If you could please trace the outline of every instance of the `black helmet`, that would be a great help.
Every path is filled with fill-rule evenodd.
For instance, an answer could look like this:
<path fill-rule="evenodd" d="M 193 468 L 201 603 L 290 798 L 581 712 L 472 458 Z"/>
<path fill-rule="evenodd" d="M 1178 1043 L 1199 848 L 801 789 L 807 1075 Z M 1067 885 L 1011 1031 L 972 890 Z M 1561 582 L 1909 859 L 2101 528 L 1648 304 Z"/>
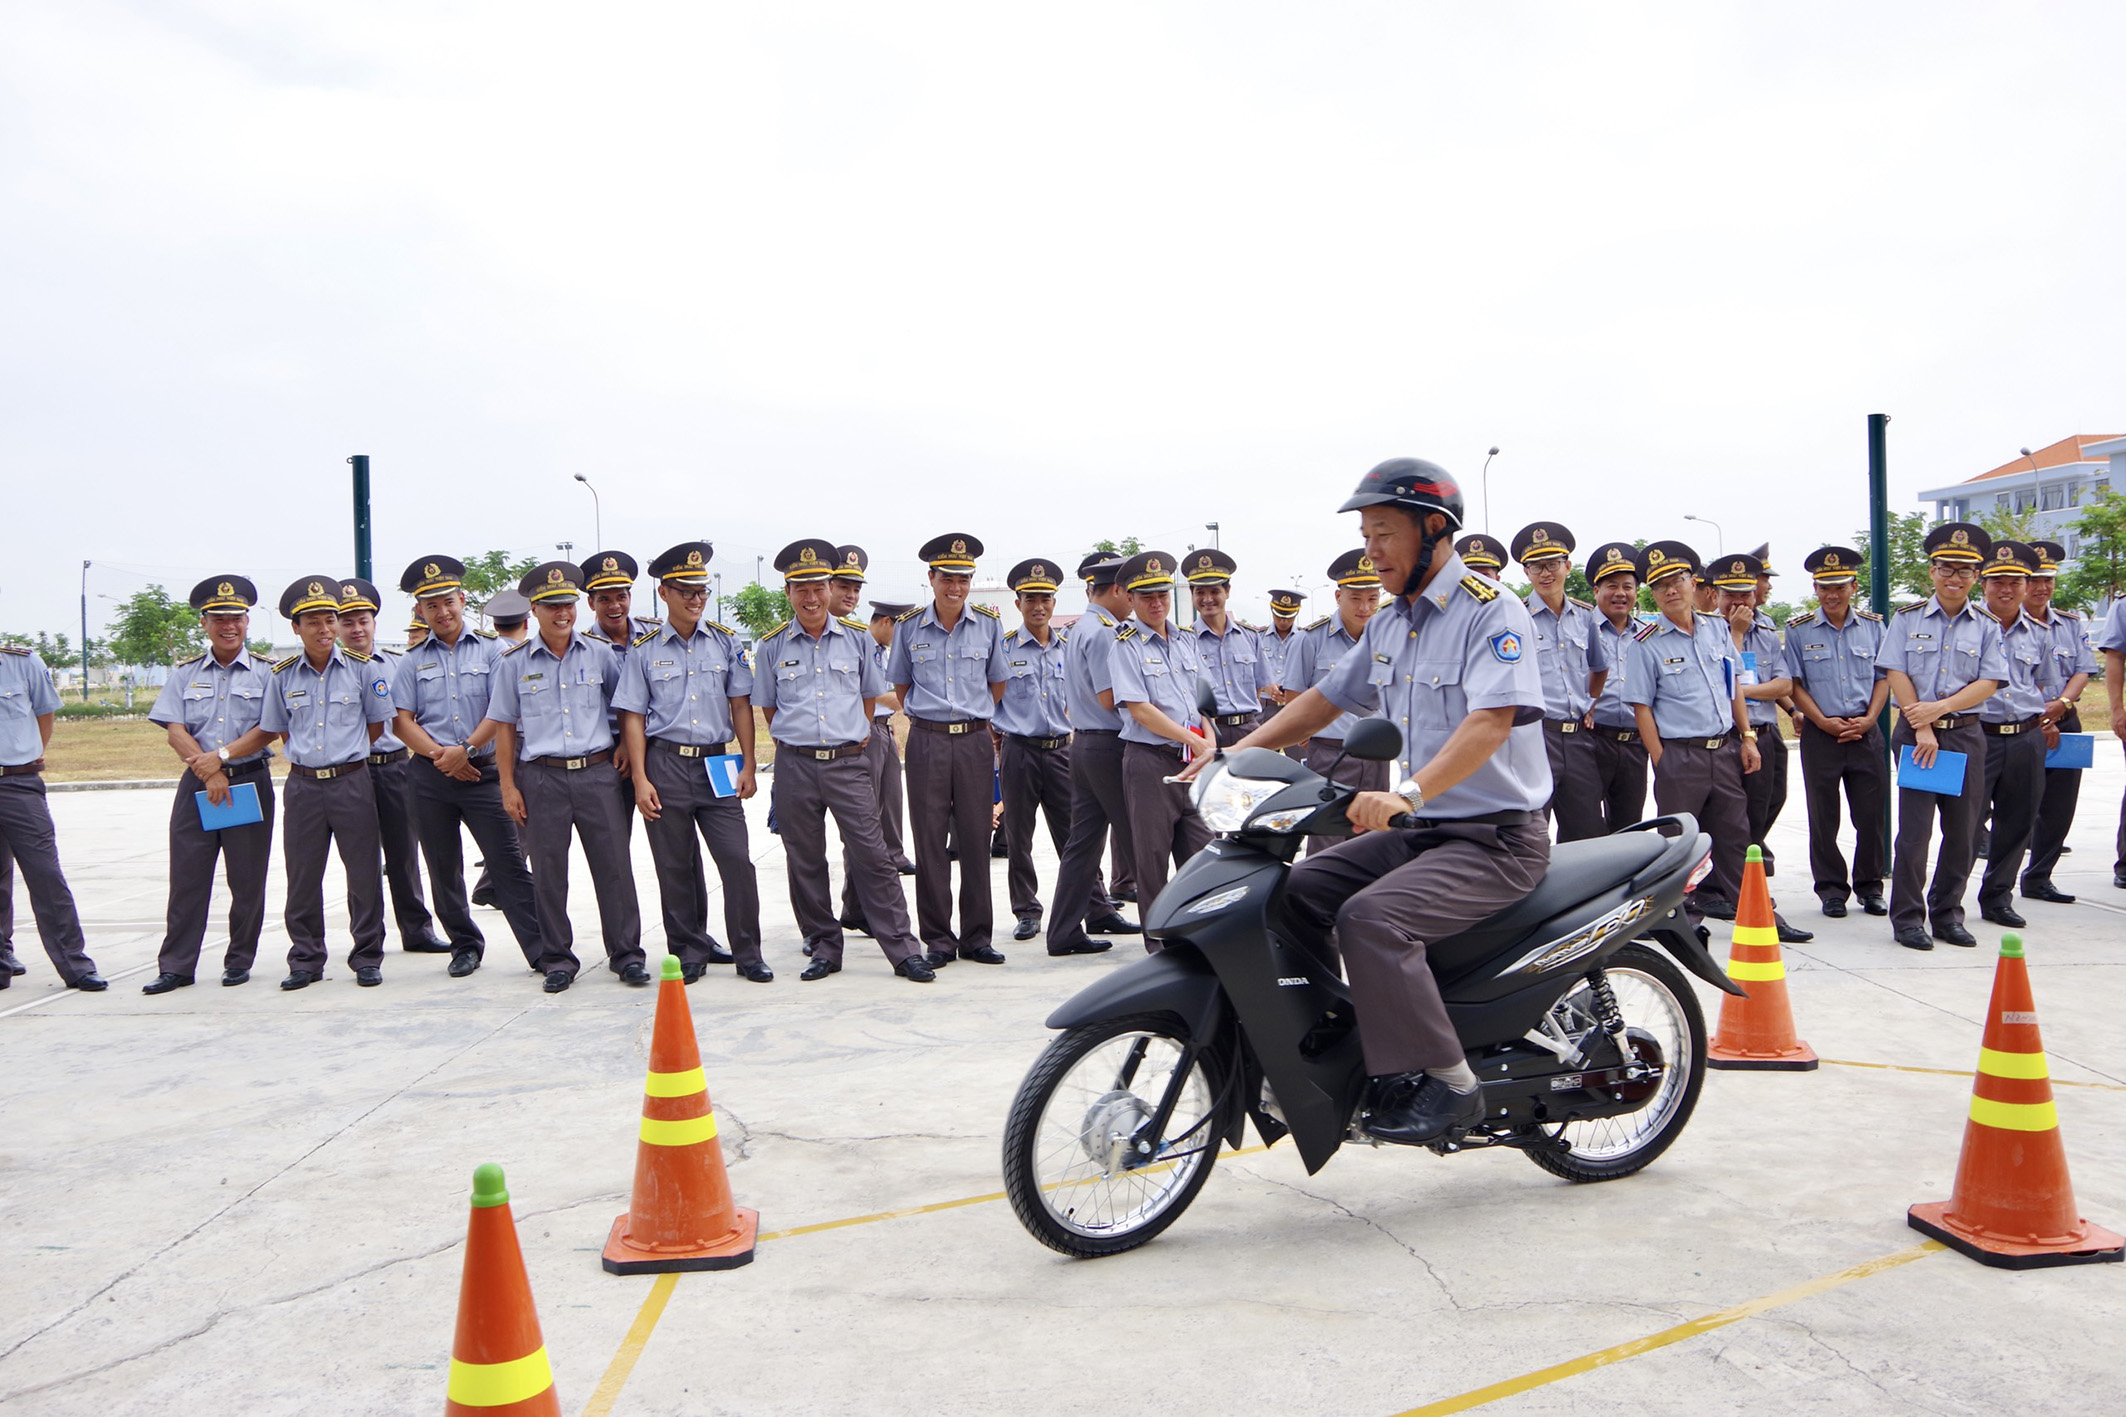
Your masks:
<path fill-rule="evenodd" d="M 1436 511 L 1446 515 L 1449 533 L 1461 528 L 1465 505 L 1456 479 L 1435 463 L 1416 458 L 1397 458 L 1380 463 L 1365 475 L 1355 493 L 1337 510 L 1349 511 L 1380 504 L 1392 504 L 1422 515 Z"/>

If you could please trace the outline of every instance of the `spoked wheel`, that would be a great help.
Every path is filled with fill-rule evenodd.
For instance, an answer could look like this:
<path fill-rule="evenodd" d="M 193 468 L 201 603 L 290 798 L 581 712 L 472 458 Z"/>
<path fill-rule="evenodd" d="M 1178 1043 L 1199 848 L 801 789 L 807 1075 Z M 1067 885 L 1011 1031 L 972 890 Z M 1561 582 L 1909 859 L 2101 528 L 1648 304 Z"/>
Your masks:
<path fill-rule="evenodd" d="M 1676 965 L 1647 946 L 1634 943 L 1623 948 L 1603 966 L 1626 1027 L 1626 1044 L 1637 1061 L 1660 1067 L 1660 1076 L 1630 1087 L 1645 1087 L 1645 1103 L 1630 1113 L 1545 1127 L 1543 1132 L 1568 1144 L 1568 1149 L 1530 1148 L 1524 1153 L 1541 1168 L 1572 1181 L 1593 1182 L 1631 1175 L 1654 1161 L 1680 1134 L 1693 1111 L 1703 1084 L 1707 1038 L 1698 1000 Z M 1585 983 L 1559 1005 L 1597 1027 L 1599 1011 L 1593 986 Z"/>
<path fill-rule="evenodd" d="M 1117 1254 L 1150 1241 L 1183 1212 L 1209 1178 L 1219 1142 L 1219 1092 L 1201 1054 L 1190 1052 L 1182 1027 L 1168 1015 L 1140 1015 L 1069 1030 L 1056 1039 L 1031 1068 L 1011 1106 L 1003 1146 L 1004 1177 L 1010 1202 L 1021 1223 L 1041 1242 L 1074 1258 Z M 1164 1126 L 1153 1125 L 1170 1096 L 1172 1105 Z"/>

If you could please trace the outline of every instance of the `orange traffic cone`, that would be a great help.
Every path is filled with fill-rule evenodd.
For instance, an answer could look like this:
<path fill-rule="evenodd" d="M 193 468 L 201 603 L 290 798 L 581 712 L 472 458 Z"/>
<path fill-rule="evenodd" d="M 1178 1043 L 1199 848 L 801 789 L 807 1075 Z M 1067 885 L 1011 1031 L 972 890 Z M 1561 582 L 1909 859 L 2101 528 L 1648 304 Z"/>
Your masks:
<path fill-rule="evenodd" d="M 734 1268 L 752 1261 L 757 1234 L 758 1212 L 734 1207 L 678 960 L 669 954 L 663 959 L 630 1211 L 615 1220 L 601 1261 L 609 1273 L 630 1274 Z"/>
<path fill-rule="evenodd" d="M 2011 1270 L 2126 1259 L 2126 1239 L 2079 1217 L 2067 1168 L 2020 936 L 2003 936 L 1958 1168 L 1950 1201 L 1912 1205 L 1907 1222 L 1914 1228 L 1983 1263 Z"/>
<path fill-rule="evenodd" d="M 1818 1054 L 1796 1037 L 1785 979 L 1786 974 L 1759 846 L 1749 845 L 1735 916 L 1728 975 L 1747 989 L 1747 998 L 1724 995 L 1718 1025 L 1708 1047 L 1707 1066 L 1718 1069 L 1807 1071 L 1819 1068 Z"/>
<path fill-rule="evenodd" d="M 562 1417 L 508 1200 L 502 1168 L 490 1162 L 476 1168 L 456 1328 L 447 1387 L 446 1417 Z"/>

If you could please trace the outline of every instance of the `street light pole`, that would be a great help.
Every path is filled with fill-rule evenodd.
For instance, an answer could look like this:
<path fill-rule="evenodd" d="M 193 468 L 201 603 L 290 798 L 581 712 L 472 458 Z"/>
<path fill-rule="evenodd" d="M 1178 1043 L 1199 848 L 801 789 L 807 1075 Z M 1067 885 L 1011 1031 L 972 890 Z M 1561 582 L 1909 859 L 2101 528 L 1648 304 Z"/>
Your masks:
<path fill-rule="evenodd" d="M 1714 526 L 1716 533 L 1716 555 L 1724 555 L 1724 532 L 1719 523 L 1694 514 L 1684 514 L 1684 519 L 1703 523 Z"/>
<path fill-rule="evenodd" d="M 573 478 L 587 487 L 594 499 L 594 535 L 601 548 L 604 544 L 602 533 L 602 504 L 596 489 L 589 481 L 586 475 L 577 472 Z"/>
<path fill-rule="evenodd" d="M 1500 449 L 1496 446 L 1491 446 L 1488 451 L 1483 467 L 1481 477 L 1484 506 L 1484 526 L 1487 531 L 1491 530 L 1488 494 L 1488 469 L 1492 458 L 1499 454 Z"/>
<path fill-rule="evenodd" d="M 1220 549 L 1220 522 L 1205 523 L 1206 529 L 1212 531 L 1214 549 Z"/>
<path fill-rule="evenodd" d="M 81 590 L 81 660 L 82 672 L 81 699 L 85 705 L 88 700 L 88 682 L 90 653 L 86 599 L 86 575 L 92 563 L 85 559 L 82 563 Z"/>

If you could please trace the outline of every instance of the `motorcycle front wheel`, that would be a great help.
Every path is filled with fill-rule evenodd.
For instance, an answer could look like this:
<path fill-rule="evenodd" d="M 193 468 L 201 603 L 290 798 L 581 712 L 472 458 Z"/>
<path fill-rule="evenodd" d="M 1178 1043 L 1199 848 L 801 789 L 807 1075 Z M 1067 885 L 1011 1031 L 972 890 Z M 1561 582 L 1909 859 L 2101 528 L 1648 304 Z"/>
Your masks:
<path fill-rule="evenodd" d="M 1184 1030 L 1172 1016 L 1148 1013 L 1068 1030 L 1056 1038 L 1028 1072 L 1011 1107 L 1002 1145 L 1006 1193 L 1021 1224 L 1040 1242 L 1075 1258 L 1118 1254 L 1148 1242 L 1178 1218 L 1208 1181 L 1219 1143 L 1219 1091 L 1201 1053 L 1189 1051 Z M 1174 1101 L 1168 1120 L 1154 1135 L 1149 1127 L 1170 1092 Z"/>

